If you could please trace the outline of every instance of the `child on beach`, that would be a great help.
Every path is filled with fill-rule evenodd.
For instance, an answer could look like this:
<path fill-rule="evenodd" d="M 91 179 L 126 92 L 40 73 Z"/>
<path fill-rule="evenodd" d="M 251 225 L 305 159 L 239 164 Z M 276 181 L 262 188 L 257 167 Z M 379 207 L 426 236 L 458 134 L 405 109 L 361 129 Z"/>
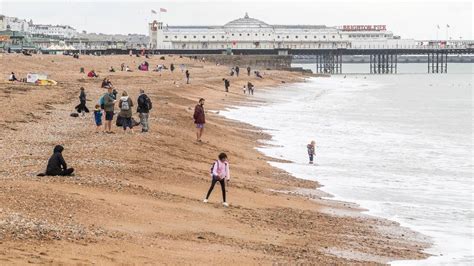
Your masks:
<path fill-rule="evenodd" d="M 101 106 L 98 104 L 95 105 L 94 116 L 96 127 L 96 132 L 97 134 L 100 130 L 101 125 L 102 127 L 102 115 Z"/>
<path fill-rule="evenodd" d="M 243 88 L 243 93 L 246 94 L 246 85 L 244 85 Z"/>
<path fill-rule="evenodd" d="M 218 160 L 215 161 L 211 169 L 211 174 L 212 178 L 211 185 L 209 189 L 205 199 L 202 202 L 207 203 L 210 195 L 216 183 L 219 182 L 221 186 L 223 199 L 223 204 L 226 208 L 230 205 L 226 202 L 226 192 L 225 183 L 230 181 L 230 172 L 228 159 L 226 154 L 224 153 L 220 153 L 218 157 Z"/>
<path fill-rule="evenodd" d="M 313 160 L 315 153 L 315 141 L 311 141 L 311 143 L 307 145 L 307 150 L 309 157 L 309 164 L 313 164 Z"/>

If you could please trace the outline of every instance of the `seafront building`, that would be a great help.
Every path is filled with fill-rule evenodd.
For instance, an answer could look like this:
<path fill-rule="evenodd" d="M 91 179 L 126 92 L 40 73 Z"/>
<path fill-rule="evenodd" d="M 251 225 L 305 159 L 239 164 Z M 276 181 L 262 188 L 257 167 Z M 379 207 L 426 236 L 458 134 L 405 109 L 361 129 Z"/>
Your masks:
<path fill-rule="evenodd" d="M 162 22 L 156 21 L 149 23 L 150 49 L 197 50 L 233 49 L 231 50 L 246 49 L 323 49 L 346 48 L 401 48 L 415 45 L 415 41 L 411 39 L 402 39 L 386 29 L 386 25 L 352 25 L 336 26 L 314 25 L 271 25 L 251 17 L 246 13 L 244 17 L 233 20 L 221 26 L 170 26 Z"/>

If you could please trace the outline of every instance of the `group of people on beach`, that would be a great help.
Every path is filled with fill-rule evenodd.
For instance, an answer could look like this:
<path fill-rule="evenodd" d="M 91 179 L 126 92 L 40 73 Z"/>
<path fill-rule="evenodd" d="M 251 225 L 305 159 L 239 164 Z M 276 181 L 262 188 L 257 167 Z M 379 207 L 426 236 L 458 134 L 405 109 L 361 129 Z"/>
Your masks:
<path fill-rule="evenodd" d="M 100 98 L 94 109 L 93 116 L 96 127 L 96 132 L 100 132 L 104 121 L 104 132 L 109 133 L 113 133 L 111 128 L 117 106 L 119 110 L 117 117 L 117 125 L 120 124 L 124 131 L 131 131 L 135 125 L 133 118 L 133 112 L 134 102 L 129 95 L 127 91 L 123 90 L 119 99 L 118 92 L 112 83 L 107 77 L 102 80 L 101 88 L 108 90 Z M 230 170 L 228 156 L 224 153 L 220 153 L 216 161 L 212 164 L 210 172 L 211 180 L 211 184 L 203 201 L 206 204 L 216 184 L 219 183 L 222 190 L 223 205 L 227 207 L 228 205 L 226 197 L 226 185 L 230 180 Z M 74 168 L 68 168 L 62 154 L 64 148 L 58 145 L 54 148 L 52 157 L 49 159 L 47 169 L 44 175 L 57 175 L 64 176 L 73 174 Z M 143 133 L 148 132 L 149 128 L 148 120 L 150 111 L 153 104 L 142 88 L 136 102 L 140 120 L 137 124 L 141 125 Z M 206 121 L 204 105 L 206 100 L 202 97 L 195 106 L 193 117 L 196 130 L 196 142 L 201 143 Z M 76 107 L 77 112 L 83 116 L 89 111 L 86 105 L 87 99 L 85 89 L 81 86 L 79 98 L 80 102 Z M 310 163 L 313 163 L 313 157 L 315 153 L 315 144 L 313 140 L 308 146 L 308 154 L 310 158 Z M 243 93 L 253 95 L 254 89 L 254 85 L 249 81 L 243 88 Z M 190 72 L 181 63 L 180 68 L 185 76 L 186 84 L 190 84 Z M 238 77 L 241 69 L 237 66 L 231 69 L 231 76 L 235 75 Z M 227 78 L 223 78 L 225 91 L 229 92 L 230 82 Z M 122 63 L 120 67 L 120 71 L 132 71 Z M 87 76 L 90 77 L 99 77 L 92 69 Z M 246 68 L 248 77 L 252 74 L 250 66 Z M 172 73 L 175 69 L 174 64 L 171 64 L 169 69 Z M 255 75 L 260 78 L 263 78 L 258 71 L 254 71 Z M 111 72 L 116 72 L 112 65 L 109 70 Z M 161 67 L 159 71 L 167 68 Z"/>

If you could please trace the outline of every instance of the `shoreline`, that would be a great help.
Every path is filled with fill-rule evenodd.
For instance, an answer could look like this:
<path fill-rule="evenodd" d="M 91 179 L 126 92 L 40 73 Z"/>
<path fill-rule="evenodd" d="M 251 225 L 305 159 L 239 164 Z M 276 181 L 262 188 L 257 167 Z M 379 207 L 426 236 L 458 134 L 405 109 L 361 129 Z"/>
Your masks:
<path fill-rule="evenodd" d="M 314 189 L 302 188 L 295 188 L 292 190 L 273 191 L 277 193 L 297 195 L 311 199 L 322 205 L 326 205 L 326 210 L 321 209 L 320 211 L 324 211 L 329 214 L 340 216 L 348 215 L 354 217 L 370 217 L 378 219 L 391 221 L 397 223 L 402 231 L 414 231 L 418 242 L 424 242 L 428 244 L 423 252 L 429 256 L 418 261 L 422 262 L 432 257 L 438 256 L 428 251 L 433 247 L 434 243 L 431 237 L 420 232 L 416 226 L 400 220 L 385 217 L 381 214 L 377 214 L 370 210 L 370 208 L 365 208 L 350 199 L 345 198 L 341 196 L 337 196 L 324 190 L 325 185 L 316 180 L 302 177 L 298 177 L 288 172 L 288 174 L 298 179 L 313 182 L 317 185 Z M 269 137 L 263 138 L 259 145 L 254 148 L 269 147 L 285 147 L 281 144 L 271 144 L 267 142 L 273 138 L 271 132 L 276 129 L 263 128 L 241 120 L 236 120 L 242 123 L 251 125 L 265 132 Z M 259 150 L 262 155 L 269 158 L 267 162 L 271 164 L 272 162 L 290 164 L 297 164 L 289 159 L 273 157 Z M 260 103 L 256 107 L 270 104 L 279 100 L 273 99 L 264 99 L 262 98 Z M 398 263 L 415 262 L 418 260 L 402 260 L 397 259 L 390 261 L 390 264 Z M 238 105 L 229 107 L 226 111 L 230 112 L 249 105 Z M 263 93 L 267 93 L 273 90 L 283 89 L 281 85 L 277 85 L 273 88 L 267 88 Z M 287 85 L 297 86 L 299 82 L 305 84 L 306 80 L 292 83 Z M 279 170 L 287 172 L 285 169 L 272 165 Z M 232 117 L 223 115 L 228 119 L 235 120 Z M 308 77 L 311 78 L 318 78 L 316 77 Z"/>
<path fill-rule="evenodd" d="M 144 60 L 124 56 L 82 57 L 79 61 L 63 56 L 35 56 L 28 58 L 14 55 L 0 57 L 6 73 L 11 69 L 23 76 L 26 71 L 48 70 L 59 83 L 58 87 L 31 87 L 21 91 L 25 84 L 0 83 L 1 96 L 8 99 L 7 111 L 0 122 L 4 127 L 0 132 L 3 171 L 0 176 L 10 187 L 0 190 L 0 221 L 13 221 L 13 228 L 0 224 L 3 233 L 1 241 L 7 253 L 0 256 L 5 262 L 18 263 L 26 261 L 64 263 L 131 263 L 159 262 L 172 264 L 191 260 L 198 264 L 213 263 L 247 264 L 284 262 L 341 263 L 387 263 L 391 258 L 418 259 L 428 256 L 421 251 L 424 245 L 399 234 L 399 226 L 389 221 L 370 218 L 361 219 L 332 216 L 319 211 L 327 206 L 297 195 L 284 195 L 270 191 L 295 188 L 313 189 L 318 183 L 295 178 L 267 163 L 268 157 L 255 150 L 268 135 L 257 128 L 227 119 L 213 112 L 245 100 L 240 87 L 246 82 L 246 77 L 231 79 L 231 89 L 238 92 L 225 95 L 221 78 L 226 77 L 227 67 L 170 57 L 163 63 L 184 62 L 191 68 L 191 86 L 184 85 L 181 73 L 106 73 L 107 66 L 125 61 L 131 65 Z M 153 134 L 124 135 L 118 128 L 113 136 L 92 133 L 91 121 L 67 117 L 77 100 L 79 86 L 85 86 L 91 100 L 97 99 L 102 90 L 97 87 L 98 81 L 89 79 L 78 73 L 79 66 L 94 67 L 102 75 L 110 76 L 119 91 L 125 88 L 135 97 L 139 88 L 145 86 L 154 104 L 155 116 L 150 120 Z M 215 189 L 207 206 L 200 201 L 209 185 L 207 174 L 209 166 L 219 151 L 229 152 L 234 181 L 229 188 L 230 208 L 226 209 L 218 205 L 220 192 Z M 75 178 L 38 178 L 34 176 L 44 166 L 53 143 L 65 143 L 65 159 L 79 171 Z M 208 121 L 204 135 L 205 144 L 200 145 L 193 142 L 192 109 L 200 95 L 207 99 Z M 251 80 L 258 88 L 301 80 L 301 74 L 281 71 L 265 71 L 265 81 Z M 208 253 L 217 250 L 225 252 L 226 256 L 209 258 Z M 153 65 L 164 62 L 155 57 L 148 60 Z M 34 138 L 28 132 L 44 132 Z M 126 142 L 135 144 L 127 148 Z"/>

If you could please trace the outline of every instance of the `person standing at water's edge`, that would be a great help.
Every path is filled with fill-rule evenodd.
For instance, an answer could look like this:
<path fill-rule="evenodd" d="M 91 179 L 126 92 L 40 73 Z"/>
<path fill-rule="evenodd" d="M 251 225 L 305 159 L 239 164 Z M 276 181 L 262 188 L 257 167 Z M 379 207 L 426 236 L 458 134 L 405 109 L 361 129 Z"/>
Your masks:
<path fill-rule="evenodd" d="M 148 121 L 149 116 L 149 112 L 152 108 L 152 103 L 149 97 L 145 94 L 143 89 L 140 90 L 140 95 L 137 100 L 137 112 L 139 113 L 140 123 L 142 126 L 142 132 L 148 132 L 149 128 Z"/>
<path fill-rule="evenodd" d="M 193 118 L 194 118 L 194 124 L 195 122 L 197 133 L 196 131 L 197 141 L 200 142 L 201 142 L 201 138 L 203 133 L 205 121 L 205 117 L 204 106 L 205 99 L 201 98 L 199 101 L 199 102 L 195 107 Z"/>
<path fill-rule="evenodd" d="M 309 164 L 313 164 L 313 161 L 315 153 L 315 141 L 311 141 L 311 143 L 307 145 L 307 150 L 309 158 Z"/>
<path fill-rule="evenodd" d="M 113 93 L 113 89 L 111 87 L 107 88 L 108 92 L 103 97 L 105 116 L 105 121 L 106 119 L 104 131 L 108 133 L 112 133 L 111 129 L 112 119 L 113 121 L 115 102 L 116 102 L 115 97 Z"/>
<path fill-rule="evenodd" d="M 221 186 L 222 191 L 223 203 L 224 206 L 227 207 L 229 206 L 226 200 L 226 192 L 225 183 L 230 181 L 230 172 L 228 160 L 227 156 L 224 152 L 218 155 L 218 160 L 215 161 L 211 169 L 211 174 L 212 178 L 211 185 L 209 189 L 205 199 L 202 202 L 207 203 L 210 195 L 216 183 L 219 182 Z"/>

